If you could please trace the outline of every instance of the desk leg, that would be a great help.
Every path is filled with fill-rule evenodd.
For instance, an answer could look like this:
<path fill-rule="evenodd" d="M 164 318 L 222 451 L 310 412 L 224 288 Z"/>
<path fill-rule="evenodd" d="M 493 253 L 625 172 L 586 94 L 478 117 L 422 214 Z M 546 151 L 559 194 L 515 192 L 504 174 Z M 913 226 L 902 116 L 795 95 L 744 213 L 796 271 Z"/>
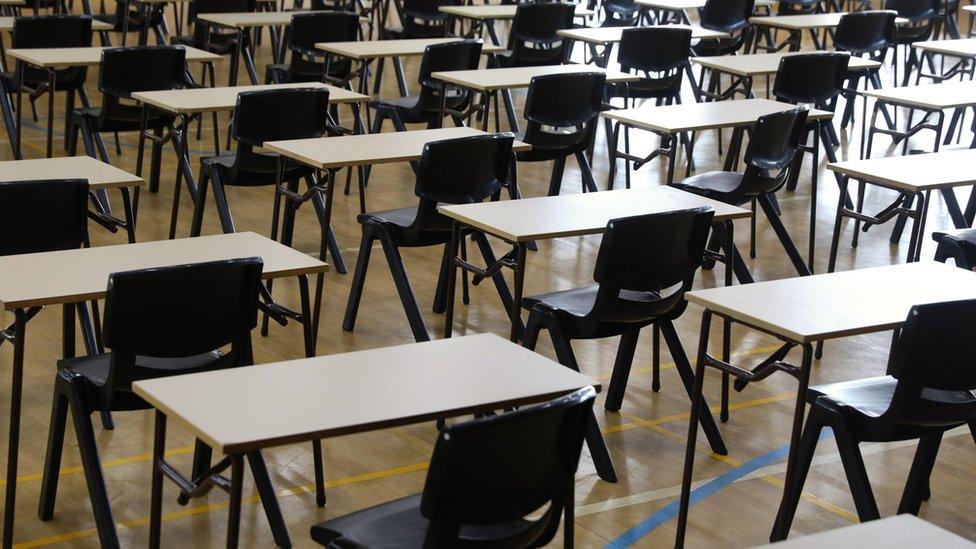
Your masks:
<path fill-rule="evenodd" d="M 725 241 L 724 245 L 726 258 L 724 277 L 725 286 L 732 286 L 733 268 L 735 257 L 734 226 L 732 220 L 724 223 Z M 724 423 L 728 421 L 729 417 L 730 393 L 729 387 L 730 377 L 727 372 L 722 372 L 721 386 L 720 421 Z M 723 322 L 722 361 L 729 362 L 731 357 L 731 321 L 725 318 Z"/>
<path fill-rule="evenodd" d="M 305 352 L 306 357 L 315 357 L 315 348 L 316 344 L 313 329 L 314 324 L 312 320 L 308 279 L 307 275 L 301 275 L 298 277 L 300 293 L 302 323 Z M 317 287 L 321 288 L 321 284 Z"/>
<path fill-rule="evenodd" d="M 461 236 L 460 235 L 460 224 L 455 221 L 452 224 L 452 231 L 449 243 L 448 262 L 449 260 L 446 283 L 445 294 L 445 321 L 443 337 L 448 338 L 452 337 L 456 278 L 458 266 L 456 262 L 458 254 Z"/>
<path fill-rule="evenodd" d="M 155 413 L 155 426 L 151 481 L 151 504 L 149 549 L 160 549 L 162 512 L 163 473 L 161 467 L 165 454 L 166 416 L 158 410 Z"/>
<path fill-rule="evenodd" d="M 802 362 L 798 374 L 798 385 L 788 458 L 785 478 L 790 479 L 794 469 L 805 413 L 806 396 L 809 380 L 810 371 L 812 366 L 813 350 L 812 344 L 806 342 L 802 347 Z M 790 494 L 785 489 L 770 537 L 771 542 L 776 536 L 779 523 L 787 505 L 791 499 Z"/>
<path fill-rule="evenodd" d="M 6 488 L 4 511 L 3 548 L 8 549 L 12 547 L 13 531 L 15 515 L 16 491 L 19 445 L 20 417 L 21 411 L 24 356 L 24 342 L 26 334 L 26 311 L 18 308 L 15 312 L 14 335 L 14 351 L 11 384 L 10 419 L 8 445 L 8 454 Z"/>
<path fill-rule="evenodd" d="M 252 85 L 257 85 L 259 82 L 256 71 L 254 59 L 250 43 L 251 37 L 250 29 L 245 29 L 241 32 L 242 50 L 242 57 Z"/>
<path fill-rule="evenodd" d="M 178 158 L 178 167 L 174 189 L 174 196 L 171 217 L 169 238 L 173 240 L 175 236 L 180 200 L 181 178 L 185 179 L 188 192 L 194 207 L 193 225 L 191 229 L 191 236 L 199 236 L 201 228 L 205 193 L 205 188 L 202 186 L 198 188 L 194 180 L 189 160 L 188 133 L 191 117 L 186 114 L 180 114 L 180 128 L 173 128 L 173 146 Z"/>
<path fill-rule="evenodd" d="M 807 266 L 811 273 L 814 272 L 815 246 L 816 240 L 816 226 L 817 206 L 819 161 L 820 139 L 821 131 L 815 131 L 813 136 L 814 140 L 812 154 L 813 165 L 811 182 L 810 211 Z M 830 143 L 825 141 L 824 146 L 831 147 Z"/>
<path fill-rule="evenodd" d="M 48 80 L 49 92 L 46 148 L 46 157 L 51 159 L 53 152 L 53 135 L 54 113 L 54 107 L 56 87 L 56 74 L 54 69 L 48 69 Z"/>
<path fill-rule="evenodd" d="M 230 457 L 232 462 L 231 469 L 230 502 L 228 521 L 226 548 L 230 549 L 237 549 L 239 542 L 240 520 L 242 501 L 243 467 L 243 456 L 238 454 Z"/>
<path fill-rule="evenodd" d="M 24 67 L 22 61 L 17 60 L 15 64 L 15 76 L 14 81 L 16 88 L 16 116 L 15 139 L 15 159 L 22 159 L 22 143 L 23 101 L 23 84 L 22 80 Z"/>
<path fill-rule="evenodd" d="M 512 323 L 510 341 L 517 343 L 520 337 L 521 313 L 523 294 L 525 265 L 526 259 L 526 243 L 515 243 L 514 258 L 515 262 L 514 269 L 514 292 L 510 315 L 510 318 Z"/>
<path fill-rule="evenodd" d="M 135 225 L 136 219 L 136 212 L 133 201 L 130 196 L 130 191 L 128 187 L 122 187 L 121 191 L 126 228 L 128 240 L 129 243 L 136 243 L 136 229 Z M 139 187 L 136 188 L 137 197 L 139 192 Z"/>
<path fill-rule="evenodd" d="M 244 33 L 243 29 L 238 29 L 237 33 L 235 49 L 231 59 L 229 78 L 229 86 L 236 86 L 237 84 L 240 62 L 240 60 L 243 55 L 243 47 Z"/>
<path fill-rule="evenodd" d="M 678 142 L 678 134 L 671 133 L 667 135 L 669 142 L 669 150 L 668 154 L 669 158 L 667 176 L 667 185 L 673 184 L 674 180 L 674 175 L 677 152 L 679 147 Z"/>
<path fill-rule="evenodd" d="M 924 229 L 927 218 L 927 213 L 931 195 L 931 190 L 925 190 L 927 191 L 915 193 L 916 214 L 915 221 L 915 227 L 911 234 L 907 262 L 917 262 L 920 258 L 920 253 L 924 236 Z"/>

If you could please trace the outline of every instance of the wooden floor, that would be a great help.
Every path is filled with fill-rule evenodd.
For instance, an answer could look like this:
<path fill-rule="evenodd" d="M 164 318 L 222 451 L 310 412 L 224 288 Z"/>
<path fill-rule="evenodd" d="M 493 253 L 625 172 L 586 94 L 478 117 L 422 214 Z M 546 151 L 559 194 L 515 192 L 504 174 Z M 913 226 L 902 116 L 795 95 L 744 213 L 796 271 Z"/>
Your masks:
<path fill-rule="evenodd" d="M 666 353 L 660 393 L 650 391 L 650 336 L 642 338 L 624 404 L 620 413 L 604 412 L 600 396 L 597 413 L 621 480 L 613 485 L 599 480 L 585 450 L 577 479 L 577 540 L 581 547 L 615 546 L 664 547 L 674 544 L 673 506 L 678 496 L 689 402 Z M 710 455 L 705 445 L 699 449 L 695 482 L 704 483 L 748 466 L 754 470 L 692 507 L 688 546 L 752 546 L 766 542 L 781 491 L 785 457 L 773 453 L 787 444 L 796 384 L 792 377 L 780 374 L 733 394 L 732 419 L 721 427 L 731 450 L 728 456 Z M 317 522 L 421 490 L 435 434 L 433 423 L 325 441 L 328 506 L 315 507 L 311 446 L 287 446 L 268 452 L 269 466 L 295 547 L 309 546 L 308 528 Z M 96 547 L 97 541 L 79 457 L 69 431 L 55 518 L 43 523 L 36 514 L 59 341 L 60 311 L 47 309 L 29 324 L 23 429 L 15 538 L 24 547 L 60 546 Z M 97 435 L 122 544 L 132 548 L 147 544 L 152 415 L 148 412 L 117 413 L 115 431 L 98 430 Z M 382 254 L 374 254 L 355 333 L 340 329 L 351 276 L 328 273 L 318 350 L 326 354 L 411 342 L 412 337 Z M 947 437 L 932 478 L 932 500 L 922 506 L 921 516 L 964 537 L 976 540 L 976 493 L 968 482 L 976 476 L 973 439 L 962 430 Z M 792 533 L 798 535 L 847 525 L 857 520 L 835 446 L 825 438 L 816 457 Z M 580 237 L 543 242 L 528 258 L 527 294 L 590 284 L 599 237 Z M 165 491 L 163 537 L 168 547 L 215 547 L 224 544 L 227 497 L 218 490 L 180 507 L 171 484 Z M 846 380 L 884 372 L 890 335 L 879 334 L 831 342 L 813 371 L 812 384 Z M 883 517 L 895 512 L 915 444 L 863 444 L 867 466 Z M 889 226 L 871 229 L 852 250 L 848 225 L 840 251 L 838 269 L 862 268 L 904 261 L 908 233 L 898 245 L 888 245 Z M 490 284 L 473 288 L 470 306 L 458 306 L 456 333 L 507 332 L 506 316 Z M 415 204 L 409 165 L 387 165 L 374 169 L 367 196 L 370 211 Z M 166 151 L 161 192 L 142 196 L 137 239 L 144 241 L 166 238 L 176 159 Z M 406 266 L 433 336 L 441 332 L 442 316 L 430 312 L 440 249 L 404 250 Z M 238 229 L 269 234 L 272 192 L 269 188 L 230 188 L 230 202 Z M 757 259 L 746 260 L 758 281 L 795 276 L 770 227 L 760 218 Z M 807 161 L 798 190 L 779 193 L 784 219 L 802 250 L 806 246 L 811 167 Z M 258 363 L 302 357 L 301 331 L 293 324 L 255 339 L 255 358 Z M 360 235 L 355 197 L 337 193 L 333 222 L 350 271 L 356 260 Z M 821 164 L 816 271 L 824 272 L 838 189 Z M 578 342 L 575 348 L 583 372 L 604 382 L 610 379 L 616 340 Z M 242 531 L 245 547 L 271 547 L 271 534 L 251 484 L 246 484 Z M 745 363 L 757 362 L 776 345 L 774 339 L 736 328 L 732 351 Z M 519 181 L 526 197 L 546 193 L 550 163 L 520 165 Z M 173 425 L 167 442 L 174 465 L 189 468 L 192 438 Z M 318 248 L 318 229 L 310 211 L 301 211 L 295 247 L 313 254 Z M 706 133 L 695 150 L 699 173 L 721 167 L 714 132 Z M 692 305 L 678 322 L 680 336 L 687 350 L 696 349 L 700 310 Z M 27 121 L 24 148 L 27 158 L 44 156 L 43 117 L 39 124 Z M 635 188 L 661 185 L 665 167 L 656 160 L 633 174 Z M 608 164 L 603 131 L 597 137 L 594 171 L 601 189 L 606 183 Z M 135 138 L 123 135 L 121 156 L 112 155 L 112 164 L 134 170 Z M 562 193 L 580 193 L 580 174 L 572 161 L 567 167 Z M 944 204 L 936 199 L 929 217 L 930 230 L 949 226 Z M 91 227 L 94 245 L 122 244 L 124 236 Z M 284 304 L 297 305 L 297 285 L 289 281 L 274 287 Z M 894 193 L 870 188 L 867 197 L 868 211 L 883 206 Z M 720 268 L 697 275 L 696 288 L 721 284 Z M 10 377 L 11 345 L 0 346 L 0 380 Z M 841 131 L 841 158 L 857 155 L 849 133 Z M 216 214 L 212 208 L 206 214 L 205 235 L 219 232 Z M 190 206 L 184 193 L 180 235 L 188 233 Z M 202 140 L 191 142 L 196 154 L 208 154 L 211 141 L 206 131 Z M 717 375 L 706 379 L 706 396 L 717 403 Z M 9 407 L 9 382 L 0 383 L 0 411 Z M 737 235 L 741 249 L 748 247 L 747 224 L 741 222 Z M 418 62 L 408 61 L 405 69 L 414 90 Z M 96 70 L 87 78 L 94 103 L 98 102 Z M 656 137 L 640 136 L 634 148 L 656 146 Z M 394 95 L 393 74 L 389 70 L 382 95 Z M 932 135 L 921 134 L 912 145 L 930 148 Z M 267 42 L 259 50 L 258 67 L 269 62 Z M 538 352 L 554 356 L 548 340 L 543 336 Z M 227 62 L 218 67 L 218 82 L 226 82 Z M 1 159 L 10 158 L 7 141 L 0 143 Z M 932 257 L 932 242 L 925 242 L 922 258 Z M 0 441 L 6 441 L 6 420 L 0 422 Z M 56 127 L 61 127 L 63 105 L 58 104 Z M 384 394 L 364 394 L 361 398 L 381 400 Z M 523 92 L 514 94 L 519 107 L 525 97 Z M 970 139 L 967 122 L 962 143 Z"/>

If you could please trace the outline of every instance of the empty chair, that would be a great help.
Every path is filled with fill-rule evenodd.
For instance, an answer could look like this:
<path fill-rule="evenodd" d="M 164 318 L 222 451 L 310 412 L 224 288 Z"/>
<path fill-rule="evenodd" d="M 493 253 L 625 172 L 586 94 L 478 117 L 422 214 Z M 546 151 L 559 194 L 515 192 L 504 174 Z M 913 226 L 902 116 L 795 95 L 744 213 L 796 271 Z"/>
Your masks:
<path fill-rule="evenodd" d="M 430 462 L 423 493 L 399 499 L 321 523 L 311 528 L 311 539 L 329 548 L 375 547 L 417 548 L 424 547 L 497 547 L 516 548 L 539 547 L 548 544 L 556 534 L 562 513 L 572 518 L 573 496 L 572 487 L 581 449 L 585 422 L 592 412 L 595 391 L 588 387 L 547 403 L 446 427 L 439 433 Z M 571 543 L 573 525 L 567 522 L 564 526 L 569 547 Z"/>
<path fill-rule="evenodd" d="M 968 270 L 976 270 L 976 229 L 961 229 L 949 231 L 937 231 L 932 234 L 932 238 L 938 243 L 934 259 L 941 262 L 945 262 L 951 258 L 958 267 Z"/>
<path fill-rule="evenodd" d="M 426 123 L 429 128 L 441 127 L 443 116 L 450 115 L 457 126 L 462 125 L 462 119 L 471 102 L 471 93 L 466 90 L 456 90 L 449 84 L 431 77 L 432 73 L 443 71 L 466 70 L 473 70 L 479 67 L 482 44 L 480 40 L 465 40 L 427 46 L 422 59 L 417 82 L 421 85 L 419 95 L 372 101 L 369 105 L 377 111 L 373 122 L 372 133 L 379 133 L 385 120 L 389 119 L 397 131 L 406 131 L 405 124 Z M 441 98 L 446 93 L 446 99 Z"/>
<path fill-rule="evenodd" d="M 759 118 L 751 130 L 749 143 L 744 156 L 745 169 L 743 173 L 719 171 L 710 172 L 693 176 L 672 185 L 677 188 L 733 205 L 744 205 L 756 199 L 798 273 L 802 275 L 809 275 L 810 271 L 797 250 L 774 205 L 772 195 L 785 185 L 792 172 L 798 168 L 796 161 L 807 117 L 807 108 L 802 107 Z"/>
<path fill-rule="evenodd" d="M 189 4 L 187 15 L 187 23 L 193 25 L 192 34 L 172 37 L 170 43 L 193 47 L 220 55 L 234 54 L 239 37 L 238 33 L 220 26 L 197 20 L 196 13 L 216 13 L 249 12 L 255 11 L 255 0 L 195 0 Z M 201 85 L 216 85 L 215 81 L 214 68 L 212 64 L 203 64 L 202 69 Z"/>
<path fill-rule="evenodd" d="M 499 67 L 514 67 L 556 65 L 561 64 L 565 56 L 565 41 L 556 33 L 560 30 L 573 28 L 575 6 L 570 4 L 552 3 L 518 4 L 509 36 L 508 53 L 497 55 L 496 60 Z"/>
<path fill-rule="evenodd" d="M 638 21 L 640 13 L 637 4 L 632 0 L 605 0 L 602 4 L 602 8 L 604 12 L 604 19 L 601 23 L 602 27 L 615 26 L 628 27 L 635 26 Z"/>
<path fill-rule="evenodd" d="M 895 86 L 899 85 L 898 72 L 898 46 L 905 46 L 905 57 L 902 80 L 900 85 L 908 85 L 911 73 L 919 63 L 919 58 L 912 44 L 930 39 L 939 16 L 941 0 L 885 0 L 884 9 L 895 11 L 898 17 L 906 19 L 907 23 L 896 26 L 893 66 L 893 81 Z M 923 67 L 917 66 L 920 74 Z"/>
<path fill-rule="evenodd" d="M 120 33 L 129 32 L 147 33 L 149 29 L 153 31 L 157 44 L 162 45 L 167 43 L 164 33 L 164 12 L 165 4 L 155 4 L 147 7 L 150 9 L 143 9 L 125 0 L 115 0 L 115 12 L 108 14 L 100 14 L 93 17 L 113 25 L 112 31 Z"/>
<path fill-rule="evenodd" d="M 578 371 L 579 367 L 571 346 L 572 340 L 621 336 L 605 408 L 615 411 L 621 407 L 640 330 L 648 325 L 656 325 L 663 333 L 683 382 L 690 393 L 692 389 L 692 370 L 673 324 L 686 308 L 684 293 L 691 288 L 694 276 L 701 263 L 713 215 L 710 207 L 659 214 L 651 214 L 610 220 L 606 226 L 593 271 L 594 285 L 524 298 L 523 307 L 530 311 L 522 344 L 534 350 L 541 329 L 548 329 L 559 363 Z M 601 478 L 614 477 L 613 467 L 595 420 L 591 418 L 586 440 Z M 708 410 L 702 414 L 702 422 L 714 449 L 722 454 L 725 447 Z"/>
<path fill-rule="evenodd" d="M 819 11 L 820 5 L 820 0 L 779 0 L 777 8 L 777 15 L 791 15 L 810 14 Z"/>
<path fill-rule="evenodd" d="M 861 523 L 878 518 L 879 512 L 858 446 L 862 442 L 890 442 L 918 439 L 918 445 L 897 512 L 918 514 L 922 499 L 927 499 L 929 480 L 944 432 L 976 420 L 976 399 L 971 391 L 976 387 L 976 378 L 970 341 L 972 334 L 971 320 L 976 313 L 976 300 L 915 305 L 910 311 L 900 331 L 896 331 L 889 357 L 887 375 L 836 383 L 808 388 L 806 396 L 810 408 L 800 441 L 792 475 L 787 479 L 783 502 L 771 539 L 784 539 L 788 534 L 821 431 L 827 426 L 833 432 Z"/>
<path fill-rule="evenodd" d="M 315 43 L 357 41 L 359 30 L 359 16 L 354 13 L 334 11 L 327 12 L 295 14 L 288 29 L 288 46 L 291 56 L 288 64 L 271 64 L 266 67 L 266 83 L 313 82 L 322 81 L 324 75 L 328 83 L 346 87 L 353 76 L 352 71 L 352 63 L 349 59 L 333 57 L 329 64 L 328 74 L 325 73 L 325 52 L 316 48 Z"/>
<path fill-rule="evenodd" d="M 801 33 L 790 30 L 788 39 L 778 45 L 775 40 L 776 31 L 764 26 L 760 29 L 763 39 L 763 44 L 757 38 L 754 50 L 778 51 L 788 46 L 794 51 L 800 49 Z M 796 15 L 806 15 L 821 12 L 821 0 L 786 0 L 777 2 L 777 16 Z M 821 42 L 817 34 L 817 29 L 809 29 L 809 34 L 817 50 L 822 48 Z"/>
<path fill-rule="evenodd" d="M 566 159 L 571 156 L 575 157 L 581 170 L 583 191 L 596 192 L 597 188 L 585 153 L 592 142 L 603 105 L 605 74 L 601 73 L 573 73 L 536 76 L 531 80 L 525 103 L 524 114 L 527 124 L 524 132 L 518 139 L 532 145 L 532 150 L 517 153 L 518 162 L 554 161 L 547 195 L 559 195 Z"/>
<path fill-rule="evenodd" d="M 694 55 L 699 56 L 711 56 L 728 55 L 734 53 L 740 49 L 750 28 L 749 21 L 754 9 L 754 0 L 707 0 L 701 12 L 700 24 L 703 28 L 729 33 L 731 37 L 725 38 L 710 38 L 700 40 L 694 48 Z"/>
<path fill-rule="evenodd" d="M 449 20 L 448 15 L 438 10 L 440 6 L 457 4 L 457 0 L 405 0 L 401 3 L 395 3 L 402 25 L 400 29 L 387 28 L 383 30 L 388 37 L 402 39 L 435 38 L 443 37 L 448 35 L 448 24 Z"/>
<path fill-rule="evenodd" d="M 343 323 L 343 330 L 352 331 L 355 326 L 373 243 L 379 240 L 412 331 L 416 341 L 426 341 L 430 338 L 405 270 L 399 248 L 445 246 L 433 308 L 436 313 L 445 310 L 448 269 L 453 267 L 450 246 L 452 221 L 437 211 L 438 204 L 461 204 L 481 202 L 498 194 L 504 185 L 508 187 L 514 137 L 510 134 L 476 136 L 431 142 L 426 143 L 417 166 L 415 192 L 419 199 L 417 206 L 359 215 L 358 219 L 363 231 L 356 268 Z M 477 243 L 489 266 L 496 261 L 484 233 L 472 232 L 471 236 Z M 511 296 L 501 272 L 492 276 L 507 311 L 511 309 Z"/>
<path fill-rule="evenodd" d="M 894 45 L 896 36 L 895 19 L 897 14 L 893 11 L 861 11 L 847 14 L 841 18 L 834 35 L 835 50 L 848 52 L 853 56 L 864 57 L 884 63 L 888 49 Z M 847 72 L 848 88 L 855 91 L 862 78 L 869 82 L 877 89 L 882 87 L 878 68 L 855 70 L 849 68 Z M 853 123 L 854 101 L 856 93 L 846 91 L 845 96 L 847 100 L 841 123 L 842 128 Z"/>
<path fill-rule="evenodd" d="M 90 417 L 93 412 L 121 412 L 153 408 L 132 391 L 132 384 L 136 381 L 194 372 L 209 371 L 242 366 L 251 363 L 250 331 L 256 326 L 258 296 L 262 267 L 260 257 L 149 269 L 111 274 L 108 279 L 102 337 L 110 352 L 60 360 L 55 380 L 54 398 L 38 513 L 42 521 L 53 518 L 67 417 L 70 409 L 101 545 L 105 547 L 120 547 Z M 253 452 L 247 455 L 265 508 L 274 526 L 285 529 L 261 453 Z"/>
<path fill-rule="evenodd" d="M 198 236 L 201 230 L 208 186 L 212 186 L 219 220 L 224 233 L 234 233 L 236 229 L 226 195 L 226 187 L 233 186 L 253 187 L 275 185 L 279 158 L 278 154 L 257 150 L 267 141 L 324 137 L 328 129 L 328 111 L 329 91 L 324 88 L 287 88 L 245 92 L 238 95 L 232 122 L 232 135 L 236 143 L 234 152 L 202 158 L 198 192 L 190 236 Z M 297 191 L 300 181 L 304 178 L 311 192 L 311 199 L 317 215 L 321 220 L 325 207 L 314 171 L 310 166 L 285 159 L 282 179 L 293 195 Z M 321 236 L 323 245 L 321 257 L 324 261 L 326 243 L 339 273 L 345 273 L 345 267 L 332 231 L 328 227 Z M 294 212 L 302 202 L 276 190 L 271 234 L 274 239 L 279 233 L 279 214 L 282 195 L 289 201 L 285 206 Z M 282 221 L 280 242 L 291 246 L 294 227 Z"/>
<path fill-rule="evenodd" d="M 74 249 L 80 248 L 88 243 L 87 210 L 89 187 L 87 180 L 81 179 L 37 180 L 4 182 L 0 184 L 0 256 Z"/>

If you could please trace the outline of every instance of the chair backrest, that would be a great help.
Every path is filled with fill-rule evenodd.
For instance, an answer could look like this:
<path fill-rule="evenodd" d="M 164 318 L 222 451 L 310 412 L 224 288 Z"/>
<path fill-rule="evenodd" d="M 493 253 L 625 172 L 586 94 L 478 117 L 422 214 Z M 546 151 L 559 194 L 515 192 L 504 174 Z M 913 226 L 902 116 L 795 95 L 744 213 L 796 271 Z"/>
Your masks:
<path fill-rule="evenodd" d="M 705 243 L 710 229 L 714 212 L 708 207 L 611 219 L 606 227 L 595 264 L 593 278 L 600 286 L 592 309 L 587 316 L 595 320 L 634 321 L 648 317 L 650 308 L 653 312 L 669 311 L 682 300 L 684 292 L 691 289 L 693 278 L 703 259 Z M 658 292 L 658 299 L 648 301 L 647 292 Z"/>
<path fill-rule="evenodd" d="M 938 420 L 976 418 L 976 406 L 972 399 L 963 404 L 946 401 L 936 401 L 925 398 L 924 389 L 948 391 L 968 391 L 976 388 L 976 359 L 971 350 L 972 320 L 976 314 L 976 299 L 913 306 L 892 346 L 889 358 L 888 373 L 899 380 L 889 410 L 884 414 L 895 421 L 928 422 L 938 425 Z"/>
<path fill-rule="evenodd" d="M 791 15 L 808 14 L 817 12 L 820 6 L 820 0 L 779 0 L 777 10 L 777 15 Z"/>
<path fill-rule="evenodd" d="M 688 28 L 660 26 L 656 27 L 635 28 L 625 29 L 622 33 L 618 51 L 618 61 L 624 71 L 634 70 L 648 72 L 665 73 L 682 69 L 688 61 L 690 52 L 692 32 Z"/>
<path fill-rule="evenodd" d="M 572 28 L 575 9 L 575 5 L 558 3 L 535 3 L 533 4 L 518 4 L 513 22 L 509 39 L 509 48 L 515 50 L 527 47 L 527 44 L 534 47 L 545 47 L 563 41 L 556 31 Z M 517 50 L 512 53 L 518 55 Z"/>
<path fill-rule="evenodd" d="M 87 47 L 92 45 L 92 17 L 87 15 L 44 15 L 46 16 L 15 17 L 11 40 L 12 48 L 46 48 L 69 47 Z"/>
<path fill-rule="evenodd" d="M 447 15 L 439 11 L 440 6 L 454 5 L 458 4 L 460 0 L 404 0 L 401 13 L 402 31 L 401 37 L 406 38 L 423 38 L 437 36 L 446 36 L 448 31 L 447 24 L 448 19 Z"/>
<path fill-rule="evenodd" d="M 209 353 L 226 346 L 231 346 L 226 356 L 238 366 L 249 360 L 251 330 L 256 326 L 258 297 L 263 263 L 260 258 L 253 257 L 114 273 L 108 279 L 102 337 L 105 344 L 112 352 L 108 379 L 104 388 L 109 402 L 113 392 L 129 393 L 133 381 L 187 372 L 192 370 L 159 369 L 136 364 L 136 356 L 162 359 L 185 358 Z"/>
<path fill-rule="evenodd" d="M 910 23 L 924 25 L 933 21 L 938 14 L 939 9 L 941 5 L 941 0 L 885 0 L 884 9 L 896 11 L 898 16 L 909 20 Z"/>
<path fill-rule="evenodd" d="M 211 28 L 210 24 L 197 20 L 196 14 L 217 13 L 252 12 L 256 11 L 256 0 L 196 0 L 190 2 L 187 11 L 187 20 L 194 25 L 193 33 L 194 41 L 198 47 L 204 46 L 209 33 L 213 30 L 219 29 L 219 27 Z"/>
<path fill-rule="evenodd" d="M 445 89 L 449 88 L 444 82 L 430 77 L 434 72 L 462 70 L 475 70 L 479 68 L 482 45 L 481 40 L 460 40 L 439 44 L 428 45 L 422 58 L 418 76 L 418 81 L 421 86 L 416 105 L 412 108 L 418 111 L 438 111 L 441 106 L 441 95 Z M 457 108 L 464 108 L 466 102 L 470 97 L 470 92 L 466 90 L 461 90 L 453 97 L 451 106 Z"/>
<path fill-rule="evenodd" d="M 805 107 L 799 107 L 794 109 L 760 117 L 751 130 L 749 143 L 744 156 L 745 170 L 739 192 L 749 196 L 756 196 L 778 190 L 785 182 L 794 158 L 798 150 L 809 110 Z"/>
<path fill-rule="evenodd" d="M 700 23 L 704 28 L 732 33 L 740 31 L 747 27 L 754 8 L 754 0 L 707 0 L 701 12 Z"/>
<path fill-rule="evenodd" d="M 604 27 L 617 26 L 624 26 L 628 27 L 636 25 L 640 12 L 634 0 L 604 0 L 602 5 L 605 16 L 604 20 L 600 25 Z"/>
<path fill-rule="evenodd" d="M 103 51 L 99 82 L 99 90 L 104 94 L 116 97 L 127 98 L 134 92 L 179 89 L 185 86 L 186 51 L 183 47 L 158 45 L 156 46 L 138 46 L 111 48 Z"/>
<path fill-rule="evenodd" d="M 88 181 L 83 179 L 67 179 L 63 180 L 45 180 L 17 181 L 0 183 L 0 256 L 73 249 L 80 248 L 87 240 L 87 221 Z"/>
<path fill-rule="evenodd" d="M 429 142 L 425 144 L 416 168 L 415 193 L 420 199 L 415 220 L 407 232 L 414 238 L 422 238 L 423 233 L 445 232 L 451 230 L 451 221 L 437 212 L 437 204 L 464 204 L 481 202 L 498 192 L 507 183 L 514 139 L 513 133 L 481 135 Z"/>
<path fill-rule="evenodd" d="M 785 56 L 781 58 L 773 89 L 773 95 L 779 100 L 794 103 L 813 104 L 825 109 L 841 91 L 847 76 L 847 71 L 850 55 L 843 52 L 830 53 L 818 52 Z"/>
<path fill-rule="evenodd" d="M 327 130 L 329 91 L 324 88 L 278 88 L 240 93 L 237 98 L 232 128 L 232 134 L 237 143 L 238 161 L 244 155 L 253 154 L 252 149 L 261 146 L 268 141 L 295 139 L 315 138 L 323 136 Z"/>
<path fill-rule="evenodd" d="M 359 23 L 359 16 L 354 13 L 339 11 L 321 11 L 323 12 L 297 14 L 292 17 L 289 46 L 294 55 L 321 57 L 323 52 L 315 48 L 315 43 L 355 41 L 358 39 Z"/>
<path fill-rule="evenodd" d="M 853 56 L 868 53 L 883 52 L 894 43 L 896 34 L 895 20 L 897 14 L 893 11 L 872 11 L 851 12 L 842 17 L 835 31 L 834 43 L 837 50 L 850 52 Z"/>
<path fill-rule="evenodd" d="M 591 414 L 596 391 L 588 387 L 541 405 L 445 427 L 438 436 L 429 467 L 421 503 L 421 514 L 429 520 L 424 547 L 450 547 L 458 545 L 458 528 L 462 525 L 491 525 L 523 520 L 548 503 L 549 508 L 515 539 L 484 541 L 490 546 L 533 547 L 545 545 L 555 535 L 568 492 L 567 487 L 573 480 L 581 451 L 586 422 Z"/>
<path fill-rule="evenodd" d="M 532 132 L 540 131 L 540 126 L 547 126 L 563 128 L 584 126 L 596 119 L 601 111 L 606 77 L 604 72 L 582 72 L 578 73 L 552 74 L 533 77 L 530 83 L 525 101 L 524 116 L 529 123 L 525 135 L 529 139 Z"/>

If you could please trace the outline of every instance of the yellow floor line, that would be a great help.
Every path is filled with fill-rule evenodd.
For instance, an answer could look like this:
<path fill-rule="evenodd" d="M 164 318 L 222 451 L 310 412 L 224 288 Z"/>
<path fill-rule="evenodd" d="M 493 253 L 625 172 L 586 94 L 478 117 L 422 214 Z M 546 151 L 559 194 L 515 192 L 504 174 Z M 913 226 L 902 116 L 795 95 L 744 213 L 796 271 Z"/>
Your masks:
<path fill-rule="evenodd" d="M 733 353 L 731 357 L 743 357 L 766 353 L 770 353 L 780 348 L 783 344 L 771 345 L 773 346 L 760 347 L 737 353 Z M 633 368 L 630 374 L 640 374 L 652 372 L 652 367 L 648 366 L 647 367 Z M 612 370 L 611 372 L 595 377 L 596 381 L 608 381 L 612 376 Z M 674 362 L 660 364 L 660 370 L 673 369 L 675 366 Z"/>

